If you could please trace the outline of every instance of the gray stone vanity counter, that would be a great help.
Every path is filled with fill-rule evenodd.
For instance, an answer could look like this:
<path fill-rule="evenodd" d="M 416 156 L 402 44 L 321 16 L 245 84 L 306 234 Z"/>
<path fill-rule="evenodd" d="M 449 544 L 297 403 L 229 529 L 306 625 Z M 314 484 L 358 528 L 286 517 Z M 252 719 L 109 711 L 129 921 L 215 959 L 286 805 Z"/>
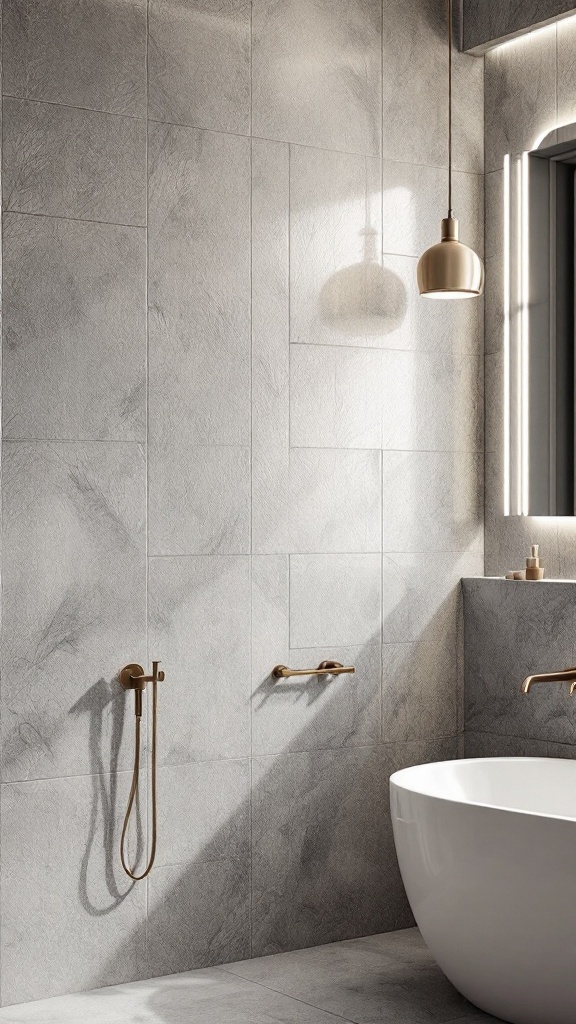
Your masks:
<path fill-rule="evenodd" d="M 463 580 L 464 608 L 464 756 L 534 755 L 576 757 L 576 698 L 569 698 L 569 686 L 554 684 L 538 685 L 525 697 L 520 692 L 520 685 L 526 674 L 565 668 L 576 664 L 576 581 L 519 582 L 495 578 L 472 578 Z"/>

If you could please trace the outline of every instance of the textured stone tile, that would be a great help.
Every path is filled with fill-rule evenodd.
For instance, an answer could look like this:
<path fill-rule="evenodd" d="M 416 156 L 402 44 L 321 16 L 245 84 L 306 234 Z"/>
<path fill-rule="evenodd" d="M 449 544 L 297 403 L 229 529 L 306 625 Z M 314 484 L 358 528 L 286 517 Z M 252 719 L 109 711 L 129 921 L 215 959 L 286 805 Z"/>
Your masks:
<path fill-rule="evenodd" d="M 441 219 L 446 217 L 448 181 L 446 169 L 385 160 L 383 166 L 383 253 L 410 256 L 419 258 L 426 249 L 441 240 Z M 460 240 L 482 255 L 484 246 L 484 202 L 483 179 L 479 174 L 453 173 L 453 207 L 459 222 Z"/>
<path fill-rule="evenodd" d="M 527 696 L 520 693 L 520 683 L 529 673 L 550 671 L 573 664 L 576 654 L 574 631 L 576 616 L 576 589 L 573 583 L 545 582 L 535 586 L 502 580 L 466 580 L 464 585 L 465 605 L 465 730 L 559 743 L 574 743 L 576 738 L 573 710 L 567 686 L 549 685 L 536 686 Z"/>
<path fill-rule="evenodd" d="M 127 661 L 145 659 L 145 604 L 146 582 L 144 520 L 145 494 L 145 459 L 139 445 L 92 443 L 5 443 L 3 462 L 3 579 L 4 597 L 2 767 L 4 781 L 96 773 L 129 767 L 132 760 L 132 706 L 117 683 L 117 672 Z"/>
<path fill-rule="evenodd" d="M 377 0 L 355 0 L 347 5 L 345 13 L 324 0 L 289 0 L 281 4 L 273 0 L 255 0 L 253 7 L 252 93 L 254 134 L 266 138 L 335 150 L 378 154 L 380 141 L 381 8 Z"/>
<path fill-rule="evenodd" d="M 261 445 L 287 446 L 289 439 L 289 146 L 255 139 L 252 143 L 252 440 L 254 447 Z"/>
<path fill-rule="evenodd" d="M 447 80 L 446 19 L 444 7 L 431 0 L 418 4 L 407 5 L 400 0 L 383 0 L 383 52 L 384 56 L 383 105 L 383 154 L 386 159 L 403 161 L 440 167 L 447 166 L 448 158 L 447 122 L 448 116 L 446 84 Z"/>
<path fill-rule="evenodd" d="M 387 811 L 382 758 L 376 748 L 366 748 L 310 752 L 255 759 L 253 763 L 253 950 L 257 955 L 330 941 L 352 933 L 369 933 L 393 925 L 395 917 L 406 909 L 400 879 L 382 872 L 382 862 L 392 850 L 386 832 Z"/>
<path fill-rule="evenodd" d="M 416 930 L 409 929 L 382 935 L 325 945 L 313 949 L 282 953 L 258 960 L 232 965 L 224 969 L 308 1002 L 312 1000 L 322 1008 L 359 1024 L 426 1024 L 431 1020 L 452 1020 L 466 1013 L 472 1007 L 449 983 L 434 961 Z"/>
<path fill-rule="evenodd" d="M 417 765 L 457 759 L 459 755 L 458 750 L 458 737 L 443 737 L 425 740 L 416 740 L 398 743 L 385 743 L 384 750 L 387 780 L 395 772 L 407 767 L 411 767 Z"/>
<path fill-rule="evenodd" d="M 80 5 L 74 0 L 31 0 L 24 4 L 19 0 L 6 0 L 4 7 L 4 52 L 3 87 L 5 94 L 145 117 L 146 111 L 146 0 L 128 0 L 114 4 L 100 2 Z"/>
<path fill-rule="evenodd" d="M 249 889 L 250 833 L 250 768 L 248 760 L 229 760 L 202 764 L 160 768 L 158 783 L 160 815 L 158 824 L 160 838 L 157 862 L 149 881 L 148 944 L 147 970 L 152 976 L 186 970 L 249 955 L 250 945 Z"/>
<path fill-rule="evenodd" d="M 375 448 L 381 447 L 382 391 L 382 353 L 376 350 L 303 345 L 293 345 L 291 351 L 290 376 L 290 441 L 294 447 Z"/>
<path fill-rule="evenodd" d="M 486 174 L 485 179 L 485 254 L 487 258 L 502 254 L 504 247 L 504 172 L 502 168 Z"/>
<path fill-rule="evenodd" d="M 441 636 L 436 639 L 414 643 L 399 643 L 385 644 L 382 651 L 382 738 L 384 742 L 403 742 L 455 736 L 458 730 L 458 660 L 455 642 Z"/>
<path fill-rule="evenodd" d="M 149 643 L 151 656 L 162 660 L 166 673 L 166 686 L 161 687 L 162 698 L 159 726 L 159 762 L 165 765 L 248 755 L 250 747 L 250 715 L 248 702 L 250 691 L 250 592 L 249 559 L 245 556 L 200 556 L 184 558 L 153 558 L 149 566 Z"/>
<path fill-rule="evenodd" d="M 290 560 L 290 642 L 292 647 L 349 646 L 364 644 L 378 644 L 380 639 L 380 624 L 381 558 L 375 554 L 333 554 L 329 555 L 291 555 Z"/>
<path fill-rule="evenodd" d="M 504 352 L 486 354 L 485 362 L 485 452 L 496 453 L 503 456 L 504 440 Z M 504 484 L 502 479 L 502 490 Z"/>
<path fill-rule="evenodd" d="M 150 438 L 155 443 L 178 441 L 188 445 L 206 444 L 231 445 L 250 443 L 250 142 L 246 139 L 167 125 L 152 125 L 149 130 L 149 326 Z"/>
<path fill-rule="evenodd" d="M 131 779 L 130 772 L 113 776 L 89 776 L 11 784 L 2 786 L 2 859 L 5 883 L 2 892 L 2 1003 L 13 1003 L 88 988 L 107 982 L 111 984 L 140 978 L 145 968 L 145 937 L 146 887 L 132 885 L 123 873 L 117 851 L 123 815 Z"/>
<path fill-rule="evenodd" d="M 103 113 L 6 97 L 4 101 L 3 157 L 4 163 L 4 209 L 15 211 L 139 225 L 146 224 L 146 126 L 141 120 Z"/>
<path fill-rule="evenodd" d="M 381 451 L 266 448 L 253 449 L 253 551 L 257 553 L 292 552 L 375 552 L 380 550 L 381 496 Z"/>
<path fill-rule="evenodd" d="M 181 0 L 176 4 L 167 0 L 152 0 L 149 6 L 149 117 L 156 120 L 242 134 L 250 134 L 250 4 L 245 0 L 222 0 L 216 5 L 210 0 Z"/>
<path fill-rule="evenodd" d="M 234 554 L 248 553 L 250 544 L 250 452 L 248 448 L 207 446 L 190 447 L 179 437 L 171 444 L 150 446 L 149 461 L 149 554 L 154 555 Z"/>
<path fill-rule="evenodd" d="M 432 451 L 481 451 L 483 446 L 483 361 L 481 357 L 465 354 L 387 351 L 382 353 L 383 360 L 381 373 L 380 398 L 382 405 L 382 447 L 386 449 Z"/>
<path fill-rule="evenodd" d="M 484 298 L 485 316 L 485 353 L 502 352 L 504 345 L 504 306 L 505 300 L 504 291 L 505 283 L 504 260 L 503 254 L 501 253 L 488 258 L 485 263 L 485 294 Z"/>
<path fill-rule="evenodd" d="M 196 1024 L 212 1024 L 216 1021 L 238 1024 L 333 1024 L 333 1015 L 281 994 L 240 979 L 216 968 L 210 968 L 173 976 L 55 998 L 0 1010 L 0 1020 L 5 1024 L 76 1024 L 80 1020 L 89 1020 L 91 1024 L 134 1024 L 135 1018 L 143 1024 L 189 1024 L 191 1013 Z"/>
<path fill-rule="evenodd" d="M 67 221 L 9 213 L 4 216 L 4 437 L 13 438 L 111 440 L 145 440 L 145 360 L 146 356 L 145 291 L 146 281 L 145 236 L 144 229 Z"/>
<path fill-rule="evenodd" d="M 382 453 L 383 465 L 383 550 L 387 552 L 474 551 L 483 552 L 483 501 L 484 463 L 482 455 L 459 452 L 414 452 L 386 451 Z"/>
<path fill-rule="evenodd" d="M 395 298 L 386 294 L 389 278 L 381 269 L 378 258 L 381 247 L 381 194 L 380 161 L 353 154 L 342 154 L 292 146 L 290 162 L 290 191 L 291 341 L 299 343 L 357 345 L 381 345 Z"/>
<path fill-rule="evenodd" d="M 573 17 L 556 25 L 557 35 L 557 119 L 559 125 L 566 125 L 576 123 L 576 102 L 575 98 L 576 76 L 576 54 L 575 50 L 576 34 L 576 24 Z"/>
<path fill-rule="evenodd" d="M 444 553 L 435 554 L 430 552 L 425 556 L 418 554 L 386 554 L 383 559 L 383 643 L 405 643 L 413 641 L 431 641 L 441 638 L 455 637 L 458 624 L 458 612 L 460 600 L 460 579 L 464 576 L 483 575 L 483 560 L 481 552 Z"/>
<path fill-rule="evenodd" d="M 337 647 L 295 650 L 275 648 L 275 656 L 281 658 L 281 663 L 297 668 L 315 667 L 325 660 L 335 660 L 346 666 L 355 666 L 355 674 L 326 677 L 303 676 L 277 681 L 270 676 L 271 663 L 265 676 L 254 680 L 256 685 L 252 697 L 252 750 L 255 755 L 370 745 L 379 742 L 381 663 L 379 647 L 369 645 L 362 647 Z M 258 660 L 264 661 L 263 650 Z"/>
<path fill-rule="evenodd" d="M 516 40 L 507 47 L 495 49 L 485 56 L 485 81 L 486 171 L 501 169 L 505 153 L 515 154 L 533 149 L 540 134 L 556 126 L 556 27 L 552 26 L 534 37 L 530 36 Z"/>
<path fill-rule="evenodd" d="M 572 749 L 559 744 L 549 744 L 542 740 L 468 731 L 464 735 L 464 756 L 468 758 L 487 757 L 534 757 L 563 756 L 550 751 L 560 748 L 565 749 Z"/>

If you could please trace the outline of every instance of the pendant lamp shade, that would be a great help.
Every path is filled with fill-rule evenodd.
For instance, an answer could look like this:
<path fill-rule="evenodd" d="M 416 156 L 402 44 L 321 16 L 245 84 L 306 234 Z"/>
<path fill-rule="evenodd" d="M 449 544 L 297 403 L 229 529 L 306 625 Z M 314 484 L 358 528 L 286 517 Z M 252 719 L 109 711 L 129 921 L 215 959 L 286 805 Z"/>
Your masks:
<path fill-rule="evenodd" d="M 458 240 L 458 220 L 450 216 L 442 221 L 441 241 L 427 250 L 419 260 L 417 271 L 418 286 L 420 294 L 428 298 L 452 299 L 478 296 L 482 295 L 484 284 L 484 269 L 483 262 L 473 250 Z"/>
<path fill-rule="evenodd" d="M 417 280 L 420 294 L 428 298 L 449 299 L 476 297 L 483 293 L 484 283 L 484 268 L 482 260 L 473 250 L 458 240 L 458 221 L 454 216 L 452 208 L 452 0 L 447 0 L 448 34 L 448 217 L 442 220 L 441 233 L 441 241 L 427 250 L 419 260 L 417 270 Z"/>

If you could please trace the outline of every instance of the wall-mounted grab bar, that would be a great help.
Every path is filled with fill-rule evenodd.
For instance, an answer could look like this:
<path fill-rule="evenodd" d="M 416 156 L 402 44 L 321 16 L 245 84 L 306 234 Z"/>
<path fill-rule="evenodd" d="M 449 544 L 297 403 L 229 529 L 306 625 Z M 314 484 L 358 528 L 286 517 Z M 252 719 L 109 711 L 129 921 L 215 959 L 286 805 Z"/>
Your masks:
<path fill-rule="evenodd" d="M 345 666 L 335 661 L 324 661 L 315 669 L 292 669 L 282 665 L 277 665 L 272 671 L 272 675 L 275 679 L 288 678 L 294 676 L 315 676 L 338 675 L 347 673 L 351 674 L 355 673 L 355 666 Z"/>

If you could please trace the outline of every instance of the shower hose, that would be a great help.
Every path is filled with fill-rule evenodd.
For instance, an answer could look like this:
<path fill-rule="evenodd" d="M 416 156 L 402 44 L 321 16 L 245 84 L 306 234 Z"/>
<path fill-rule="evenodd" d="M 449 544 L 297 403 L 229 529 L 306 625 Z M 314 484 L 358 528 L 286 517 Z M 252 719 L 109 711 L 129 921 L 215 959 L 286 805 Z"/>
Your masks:
<path fill-rule="evenodd" d="M 128 865 L 125 855 L 125 840 L 133 807 L 138 791 L 140 764 L 142 703 L 142 690 L 135 689 L 135 733 L 134 766 L 131 787 L 121 836 L 120 849 L 120 854 L 122 866 L 127 875 L 134 881 L 142 880 L 149 874 L 153 866 L 156 854 L 157 832 L 157 806 L 156 763 L 157 731 L 157 680 L 152 678 L 152 704 L 153 708 L 152 719 L 151 774 L 152 826 L 152 837 L 149 858 L 145 870 L 140 874 L 136 874 Z"/>

